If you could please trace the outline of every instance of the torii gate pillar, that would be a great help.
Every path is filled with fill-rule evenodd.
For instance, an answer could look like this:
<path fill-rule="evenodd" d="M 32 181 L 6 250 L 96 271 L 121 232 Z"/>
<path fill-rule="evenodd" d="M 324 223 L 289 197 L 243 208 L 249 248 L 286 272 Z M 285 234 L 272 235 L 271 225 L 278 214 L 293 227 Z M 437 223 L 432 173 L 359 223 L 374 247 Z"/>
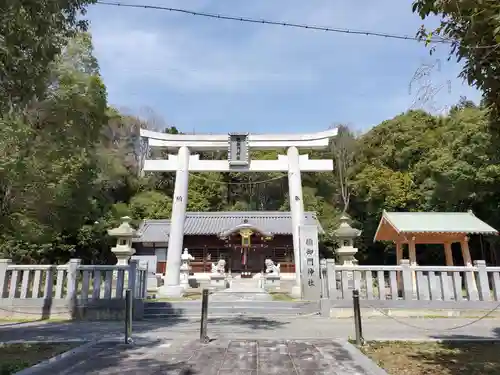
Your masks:
<path fill-rule="evenodd" d="M 170 230 L 167 255 L 167 263 L 168 271 L 165 276 L 163 290 L 165 295 L 174 297 L 183 295 L 184 288 L 180 284 L 180 274 L 181 258 L 183 246 L 184 228 L 188 197 L 189 165 L 190 152 L 187 146 L 181 146 L 178 152 L 178 167 L 176 171 L 176 175 L 172 208 Z"/>
<path fill-rule="evenodd" d="M 299 160 L 299 152 L 297 148 L 293 146 L 288 148 L 287 152 L 288 160 L 288 172 L 289 194 L 289 201 L 292 219 L 293 233 L 292 231 L 295 266 L 295 275 L 296 277 L 294 286 L 292 290 L 292 296 L 297 297 L 301 297 L 301 265 L 299 229 L 304 217 L 304 210 L 301 175 Z"/>
<path fill-rule="evenodd" d="M 180 270 L 184 233 L 184 226 L 187 207 L 189 172 L 274 172 L 279 171 L 288 172 L 290 211 L 291 209 L 295 268 L 295 283 L 291 294 L 298 298 L 302 297 L 301 274 L 301 254 L 299 234 L 299 228 L 304 219 L 304 207 L 301 177 L 301 171 L 333 171 L 333 160 L 310 160 L 307 155 L 299 155 L 299 148 L 310 149 L 323 149 L 329 145 L 329 139 L 337 135 L 337 129 L 312 134 L 256 135 L 245 133 L 222 135 L 196 135 L 159 133 L 141 129 L 141 137 L 146 140 L 146 146 L 178 150 L 178 154 L 169 154 L 167 159 L 156 160 L 142 159 L 142 171 L 156 172 L 163 171 L 175 171 L 176 175 L 167 258 L 167 267 L 164 286 L 160 288 L 159 294 L 168 297 L 177 297 L 182 295 L 184 290 L 180 285 Z M 273 150 L 287 148 L 287 155 L 278 155 L 278 160 L 250 160 L 248 149 Z M 200 160 L 197 154 L 192 155 L 190 151 L 218 151 L 228 150 L 228 160 Z M 149 152 L 144 152 L 145 157 Z"/>

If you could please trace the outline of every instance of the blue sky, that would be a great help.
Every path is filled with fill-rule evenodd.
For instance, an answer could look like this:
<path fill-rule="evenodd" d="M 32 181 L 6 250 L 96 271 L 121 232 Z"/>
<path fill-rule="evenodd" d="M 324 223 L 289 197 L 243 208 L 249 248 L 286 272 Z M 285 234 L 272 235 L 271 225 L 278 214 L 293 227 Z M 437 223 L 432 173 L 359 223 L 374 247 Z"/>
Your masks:
<path fill-rule="evenodd" d="M 350 35 L 210 19 L 163 11 L 94 5 L 88 11 L 95 50 L 108 91 L 110 104 L 138 115 L 160 118 L 168 125 L 173 125 L 185 132 L 210 133 L 225 133 L 233 131 L 266 132 L 311 132 L 324 130 L 333 124 L 344 123 L 358 130 L 365 130 L 412 107 L 420 86 L 429 85 L 438 91 L 429 107 L 439 111 L 457 102 L 462 95 L 478 102 L 480 94 L 457 78 L 461 67 L 453 61 L 447 61 L 448 46 L 440 46 L 432 57 L 422 43 L 366 36 Z M 122 0 L 123 3 L 179 7 L 198 11 L 311 24 L 333 27 L 413 35 L 423 21 L 411 12 L 411 1 L 391 0 L 299 0 Z M 424 64 L 432 64 L 436 59 L 440 61 L 424 79 L 409 85 L 415 72 Z"/>

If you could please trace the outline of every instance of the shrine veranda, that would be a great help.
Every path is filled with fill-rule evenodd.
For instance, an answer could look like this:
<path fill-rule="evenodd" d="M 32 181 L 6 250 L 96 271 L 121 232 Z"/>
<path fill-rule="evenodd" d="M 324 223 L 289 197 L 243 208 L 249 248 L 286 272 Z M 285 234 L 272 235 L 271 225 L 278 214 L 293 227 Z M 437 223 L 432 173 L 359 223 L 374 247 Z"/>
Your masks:
<path fill-rule="evenodd" d="M 164 296 L 173 297 L 182 295 L 184 288 L 180 284 L 181 253 L 184 248 L 188 193 L 189 172 L 287 172 L 290 198 L 291 247 L 293 252 L 294 285 L 292 291 L 292 296 L 299 297 L 319 293 L 318 283 L 319 273 L 318 232 L 322 230 L 320 225 L 308 222 L 303 203 L 301 172 L 333 171 L 333 160 L 310 160 L 307 154 L 300 154 L 299 150 L 323 149 L 328 147 L 330 139 L 336 136 L 338 129 L 331 129 L 323 132 L 306 134 L 261 134 L 235 133 L 214 135 L 166 134 L 141 129 L 143 151 L 142 172 L 176 172 L 172 212 L 168 240 L 166 259 L 166 272 L 160 294 Z M 266 258 L 265 247 L 257 259 L 252 259 L 252 239 L 256 238 L 258 245 L 273 240 L 274 235 L 249 220 L 243 220 L 231 227 L 222 228 L 216 237 L 230 242 L 239 237 L 239 246 L 234 248 L 241 253 L 241 265 L 248 270 L 248 264 L 256 265 Z M 286 155 L 278 155 L 277 160 L 251 160 L 249 150 L 276 150 L 287 149 Z M 227 160 L 201 160 L 196 152 L 207 151 L 227 151 L 228 155 Z M 166 149 L 169 153 L 166 159 L 150 159 L 151 149 Z M 211 258 L 212 263 L 219 260 Z"/>

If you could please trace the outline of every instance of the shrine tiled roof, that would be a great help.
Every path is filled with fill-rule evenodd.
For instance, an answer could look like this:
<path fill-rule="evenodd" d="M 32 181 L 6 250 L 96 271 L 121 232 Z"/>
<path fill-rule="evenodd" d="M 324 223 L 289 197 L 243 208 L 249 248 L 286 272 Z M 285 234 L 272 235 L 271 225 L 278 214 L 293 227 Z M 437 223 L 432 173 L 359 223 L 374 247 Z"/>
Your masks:
<path fill-rule="evenodd" d="M 242 224 L 249 224 L 263 231 L 276 235 L 292 235 L 292 224 L 291 213 L 286 211 L 242 211 L 232 212 L 187 212 L 184 229 L 184 235 L 218 235 Z M 138 230 L 140 237 L 134 239 L 134 242 L 167 242 L 170 231 L 170 220 L 144 220 L 139 227 Z M 304 224 L 308 224 L 317 225 L 320 233 L 324 232 L 314 212 L 304 212 Z"/>

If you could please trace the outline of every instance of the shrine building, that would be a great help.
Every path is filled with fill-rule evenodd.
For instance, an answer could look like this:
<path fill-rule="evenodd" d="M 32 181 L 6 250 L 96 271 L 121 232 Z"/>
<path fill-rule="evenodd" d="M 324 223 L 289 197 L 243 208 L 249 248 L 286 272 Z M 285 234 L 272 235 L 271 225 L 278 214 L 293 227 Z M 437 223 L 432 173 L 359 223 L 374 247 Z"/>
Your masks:
<path fill-rule="evenodd" d="M 265 267 L 264 262 L 268 258 L 281 265 L 281 273 L 295 273 L 295 267 L 293 240 L 293 229 L 291 212 L 284 211 L 245 211 L 243 212 L 187 212 L 184 228 L 183 248 L 187 248 L 189 252 L 195 259 L 191 263 L 193 273 L 211 273 L 211 265 L 221 259 L 226 260 L 227 272 L 256 274 L 263 271 Z M 143 220 L 138 229 L 139 237 L 134 239 L 134 246 L 136 250 L 136 255 L 157 255 L 157 273 L 165 273 L 171 220 L 164 220 Z M 318 225 L 319 234 L 324 232 L 314 212 L 304 212 L 304 224 Z"/>

